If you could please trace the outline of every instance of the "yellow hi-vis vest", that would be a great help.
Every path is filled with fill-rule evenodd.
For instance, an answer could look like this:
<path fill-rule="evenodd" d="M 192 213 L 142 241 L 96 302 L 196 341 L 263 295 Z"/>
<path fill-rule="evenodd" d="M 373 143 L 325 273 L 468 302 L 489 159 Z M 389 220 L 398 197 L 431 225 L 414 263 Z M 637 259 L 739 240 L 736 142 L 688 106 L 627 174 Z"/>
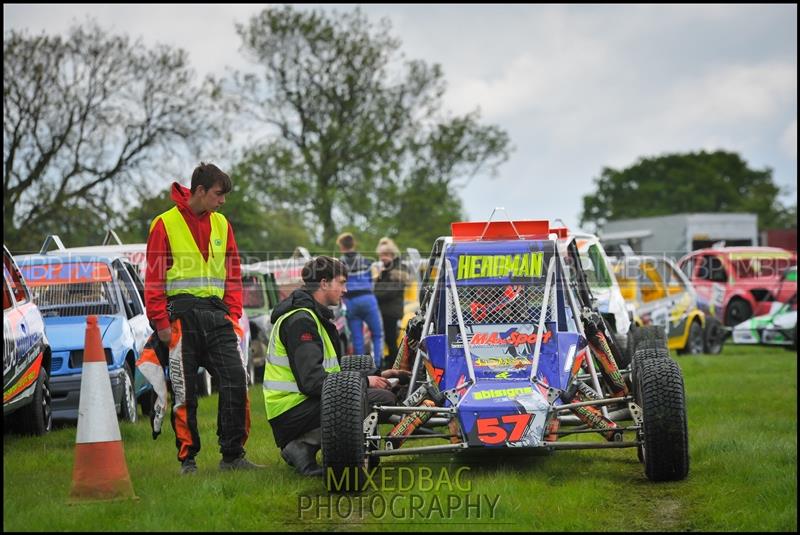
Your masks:
<path fill-rule="evenodd" d="M 211 231 L 210 235 L 208 260 L 204 259 L 184 218 L 177 206 L 156 217 L 149 228 L 151 232 L 158 220 L 163 220 L 169 243 L 173 262 L 166 274 L 166 295 L 189 294 L 199 297 L 214 297 L 223 298 L 225 290 L 226 272 L 225 264 L 227 245 L 228 223 L 223 215 L 215 212 L 210 213 Z"/>
<path fill-rule="evenodd" d="M 323 343 L 323 366 L 326 372 L 331 373 L 339 372 L 340 368 L 337 358 L 335 348 L 326 331 L 314 312 L 307 308 L 297 308 L 279 317 L 271 332 L 263 383 L 264 397 L 268 419 L 276 417 L 301 403 L 309 397 L 301 393 L 291 369 L 286 349 L 279 336 L 281 325 L 288 316 L 302 310 L 309 313 L 315 320 L 319 334 Z"/>

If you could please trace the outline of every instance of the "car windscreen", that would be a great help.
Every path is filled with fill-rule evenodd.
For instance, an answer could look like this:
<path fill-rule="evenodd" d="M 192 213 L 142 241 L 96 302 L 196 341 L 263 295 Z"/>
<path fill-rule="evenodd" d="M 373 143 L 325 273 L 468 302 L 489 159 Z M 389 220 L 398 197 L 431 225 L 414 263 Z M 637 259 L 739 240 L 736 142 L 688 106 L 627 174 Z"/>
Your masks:
<path fill-rule="evenodd" d="M 259 309 L 265 306 L 263 281 L 261 275 L 252 274 L 254 275 L 242 275 L 243 299 L 243 307 L 248 308 Z"/>
<path fill-rule="evenodd" d="M 598 245 L 594 244 L 585 251 L 580 252 L 582 262 L 586 276 L 587 282 L 592 289 L 597 289 L 608 288 L 612 286 L 611 276 L 608 271 L 606 265 L 605 258 Z M 588 262 L 583 262 L 588 259 Z"/>
<path fill-rule="evenodd" d="M 61 317 L 95 315 L 111 315 L 120 313 L 116 289 L 109 268 L 106 264 L 97 262 L 66 262 L 58 263 L 25 265 L 21 269 L 28 283 L 36 303 L 45 317 L 57 316 Z"/>
<path fill-rule="evenodd" d="M 731 261 L 733 266 L 735 277 L 743 278 L 777 277 L 787 269 L 791 264 L 791 259 L 788 255 L 784 256 L 772 255 L 773 256 L 761 255 L 750 257 L 734 257 L 732 254 Z"/>

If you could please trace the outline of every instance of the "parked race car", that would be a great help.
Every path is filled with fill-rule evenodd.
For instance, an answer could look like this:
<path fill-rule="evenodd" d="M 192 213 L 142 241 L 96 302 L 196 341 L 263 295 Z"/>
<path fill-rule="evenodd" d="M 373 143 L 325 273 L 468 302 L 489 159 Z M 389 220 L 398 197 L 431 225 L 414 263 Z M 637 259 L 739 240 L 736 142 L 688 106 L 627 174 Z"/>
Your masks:
<path fill-rule="evenodd" d="M 51 349 L 45 331 L 44 323 L 40 310 L 34 302 L 24 278 L 8 249 L 3 245 L 3 280 L 4 366 L 3 381 L 4 425 L 24 434 L 42 435 L 52 428 L 52 413 L 50 389 Z"/>
<path fill-rule="evenodd" d="M 117 255 L 81 254 L 66 251 L 57 236 L 49 236 L 39 254 L 17 256 L 17 261 L 44 319 L 45 330 L 52 348 L 51 387 L 53 418 L 57 420 L 77 420 L 87 315 L 97 316 L 109 370 L 116 411 L 120 418 L 134 423 L 137 419 L 137 394 L 134 381 L 135 363 L 151 331 L 137 287 L 135 268 L 125 259 Z M 144 386 L 138 393 L 144 403 L 148 403 L 151 396 L 141 397 L 148 390 Z M 47 252 L 49 243 L 57 243 L 59 250 Z"/>
<path fill-rule="evenodd" d="M 796 290 L 786 302 L 773 302 L 769 313 L 751 318 L 734 327 L 733 332 L 733 342 L 737 344 L 756 344 L 784 346 L 791 349 L 797 350 L 797 294 Z M 782 278 L 782 283 L 789 284 L 794 284 L 796 289 L 797 267 L 793 266 L 785 272 Z"/>
<path fill-rule="evenodd" d="M 592 297 L 574 240 L 568 240 L 566 229 L 551 229 L 547 221 L 486 222 L 452 223 L 452 236 L 436 240 L 423 284 L 420 315 L 411 321 L 402 347 L 409 352 L 411 378 L 402 403 L 396 406 L 367 406 L 365 371 L 372 365 L 360 356 L 343 357 L 340 372 L 327 376 L 322 393 L 322 437 L 323 463 L 339 489 L 357 490 L 382 456 L 438 452 L 455 452 L 473 448 L 547 450 L 637 447 L 648 480 L 682 480 L 688 473 L 688 438 L 682 375 L 676 362 L 669 358 L 662 336 L 641 336 L 637 341 L 630 373 L 621 373 L 615 361 L 620 352 L 611 348 L 609 331 L 601 315 L 591 308 Z M 440 438 L 447 444 L 416 447 L 403 446 L 414 438 Z M 563 441 L 569 434 L 592 434 L 600 441 Z M 377 425 L 386 419 L 395 424 L 388 432 Z"/>
<path fill-rule="evenodd" d="M 614 264 L 613 269 L 626 301 L 632 305 L 635 323 L 639 326 L 644 325 L 656 325 L 664 331 L 668 341 L 668 348 L 677 350 L 678 354 L 717 354 L 721 352 L 727 333 L 719 320 L 711 316 L 706 316 L 697 305 L 697 296 L 691 284 L 686 277 L 669 259 L 661 257 L 629 255 L 617 260 Z"/>
<path fill-rule="evenodd" d="M 796 290 L 796 284 L 781 285 L 781 276 L 785 270 L 796 263 L 796 253 L 773 247 L 721 247 L 697 250 L 681 258 L 678 265 L 693 285 L 697 294 L 699 307 L 709 316 L 715 317 L 731 328 L 754 315 L 758 316 L 768 313 L 774 301 L 786 301 Z"/>

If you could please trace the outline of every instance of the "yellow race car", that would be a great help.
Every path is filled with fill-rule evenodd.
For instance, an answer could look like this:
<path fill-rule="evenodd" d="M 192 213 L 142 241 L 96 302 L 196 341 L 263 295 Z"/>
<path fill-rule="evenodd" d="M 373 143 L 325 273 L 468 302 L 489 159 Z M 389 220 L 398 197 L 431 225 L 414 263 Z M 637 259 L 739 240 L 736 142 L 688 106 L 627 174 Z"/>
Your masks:
<path fill-rule="evenodd" d="M 717 319 L 706 316 L 698 307 L 696 294 L 691 284 L 685 276 L 669 259 L 649 256 L 626 256 L 614 262 L 614 271 L 624 299 L 633 314 L 634 322 L 637 326 L 656 325 L 663 328 L 668 340 L 668 348 L 677 350 L 679 354 L 696 354 L 705 353 L 716 354 L 721 351 L 726 332 Z"/>

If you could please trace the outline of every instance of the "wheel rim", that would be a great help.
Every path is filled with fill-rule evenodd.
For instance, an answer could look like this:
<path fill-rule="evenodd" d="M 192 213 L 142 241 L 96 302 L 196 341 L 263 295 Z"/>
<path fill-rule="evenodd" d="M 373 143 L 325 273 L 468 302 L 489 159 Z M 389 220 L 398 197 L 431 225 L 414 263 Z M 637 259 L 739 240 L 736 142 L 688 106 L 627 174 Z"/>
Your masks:
<path fill-rule="evenodd" d="M 49 389 L 48 382 L 44 380 L 42 387 L 42 408 L 45 431 L 48 432 L 52 429 L 52 418 L 51 399 L 51 395 Z"/>
<path fill-rule="evenodd" d="M 723 331 L 720 325 L 715 323 L 710 327 L 709 338 L 709 352 L 714 353 L 718 353 L 723 337 Z"/>
<path fill-rule="evenodd" d="M 690 350 L 692 354 L 699 354 L 703 352 L 703 335 L 702 330 L 696 322 L 692 327 L 692 334 L 690 342 Z"/>
<path fill-rule="evenodd" d="M 126 371 L 125 376 L 125 382 L 127 413 L 127 417 L 131 422 L 135 422 L 137 418 L 135 395 L 134 389 L 128 373 Z"/>

